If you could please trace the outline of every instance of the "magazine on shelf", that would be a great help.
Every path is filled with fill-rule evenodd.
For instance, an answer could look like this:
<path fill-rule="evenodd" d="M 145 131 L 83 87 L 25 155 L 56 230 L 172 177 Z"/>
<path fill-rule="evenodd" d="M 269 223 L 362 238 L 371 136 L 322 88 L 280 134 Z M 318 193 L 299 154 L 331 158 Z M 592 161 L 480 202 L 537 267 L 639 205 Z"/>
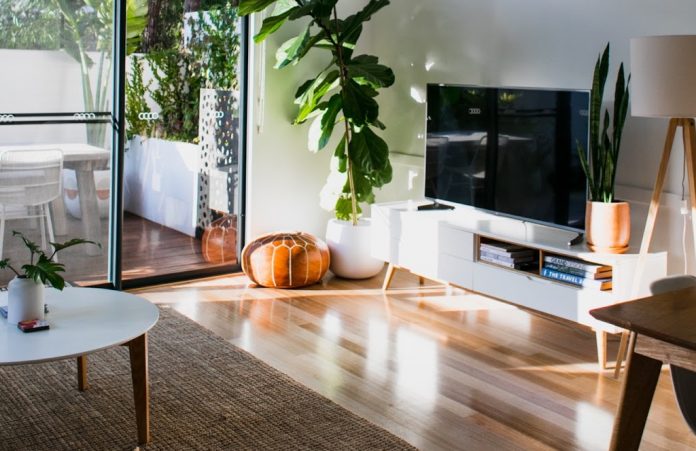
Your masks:
<path fill-rule="evenodd" d="M 514 245 L 504 246 L 500 246 L 496 243 L 481 243 L 480 250 L 488 253 L 500 255 L 510 257 L 521 257 L 534 255 L 535 251 L 531 249 L 520 246 Z M 504 245 L 506 243 L 500 243 Z"/>
<path fill-rule="evenodd" d="M 538 267 L 538 261 L 529 261 L 521 262 L 507 261 L 496 258 L 485 254 L 481 254 L 479 259 L 482 261 L 493 264 L 508 268 L 522 270 L 526 270 L 533 269 Z"/>
<path fill-rule="evenodd" d="M 550 263 L 583 270 L 593 274 L 602 272 L 606 272 L 612 270 L 612 266 L 590 263 L 581 261 L 570 258 L 550 255 L 546 255 L 544 258 L 544 263 Z"/>
<path fill-rule="evenodd" d="M 595 288 L 603 291 L 612 289 L 612 280 L 610 279 L 597 280 L 578 276 L 561 272 L 545 267 L 542 270 L 542 276 L 579 286 L 587 288 Z"/>
<path fill-rule="evenodd" d="M 557 271 L 578 276 L 593 279 L 607 279 L 612 278 L 612 271 L 610 268 L 608 271 L 598 272 L 591 272 L 581 269 L 564 265 L 554 264 L 556 263 L 545 262 L 544 267 Z"/>
<path fill-rule="evenodd" d="M 521 263 L 528 262 L 534 260 L 534 255 L 532 254 L 516 257 L 507 256 L 489 252 L 489 251 L 482 249 L 480 252 L 480 256 L 485 256 L 488 258 L 497 260 L 509 263 Z"/>

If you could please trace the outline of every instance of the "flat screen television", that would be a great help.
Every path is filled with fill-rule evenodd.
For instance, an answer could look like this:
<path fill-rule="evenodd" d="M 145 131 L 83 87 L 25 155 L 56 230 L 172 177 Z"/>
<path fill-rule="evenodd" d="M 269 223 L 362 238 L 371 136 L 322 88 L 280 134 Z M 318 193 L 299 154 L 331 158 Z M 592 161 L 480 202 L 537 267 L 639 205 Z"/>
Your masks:
<path fill-rule="evenodd" d="M 578 231 L 584 231 L 585 205 L 587 194 L 587 183 L 578 156 L 578 144 L 588 150 L 589 104 L 589 91 L 512 88 L 427 84 L 427 119 L 425 197 L 440 203 L 468 205 L 501 214 Z"/>

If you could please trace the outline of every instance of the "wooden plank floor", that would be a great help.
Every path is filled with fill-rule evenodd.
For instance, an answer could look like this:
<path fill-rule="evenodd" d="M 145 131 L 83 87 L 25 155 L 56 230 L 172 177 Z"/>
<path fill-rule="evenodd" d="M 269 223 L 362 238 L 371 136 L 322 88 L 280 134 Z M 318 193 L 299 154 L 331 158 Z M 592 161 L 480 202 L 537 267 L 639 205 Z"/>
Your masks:
<path fill-rule="evenodd" d="M 124 219 L 123 244 L 123 276 L 124 280 L 150 276 L 156 276 L 208 268 L 216 266 L 204 260 L 201 251 L 200 240 L 126 212 Z M 65 278 L 84 286 L 92 285 L 106 282 L 108 260 L 108 220 L 101 219 L 101 238 L 103 253 L 98 256 L 87 256 L 82 246 L 67 249 L 58 254 L 60 261 L 66 264 Z M 8 223 L 3 257 L 9 257 L 20 266 L 27 260 L 28 253 L 19 240 L 11 236 L 11 230 L 19 230 L 40 244 L 40 233 L 36 227 L 32 228 L 28 221 L 13 221 Z M 82 226 L 80 220 L 68 216 L 68 230 L 66 235 L 56 237 L 56 241 L 64 241 L 70 238 L 82 236 Z M 14 275 L 9 271 L 1 271 L 0 276 L 0 285 L 5 286 Z"/>
<path fill-rule="evenodd" d="M 607 449 L 620 388 L 611 371 L 598 371 L 594 333 L 585 328 L 535 315 L 507 304 L 464 291 L 431 284 L 419 288 L 417 277 L 399 271 L 387 296 L 380 293 L 380 277 L 358 282 L 330 278 L 321 285 L 295 290 L 279 290 L 248 287 L 248 280 L 242 275 L 137 290 L 144 297 L 179 311 L 314 390 L 424 450 Z M 668 369 L 663 371 L 643 439 L 643 450 L 696 449 L 696 440 L 679 414 L 673 395 Z M 616 341 L 612 341 L 610 352 L 615 353 Z"/>

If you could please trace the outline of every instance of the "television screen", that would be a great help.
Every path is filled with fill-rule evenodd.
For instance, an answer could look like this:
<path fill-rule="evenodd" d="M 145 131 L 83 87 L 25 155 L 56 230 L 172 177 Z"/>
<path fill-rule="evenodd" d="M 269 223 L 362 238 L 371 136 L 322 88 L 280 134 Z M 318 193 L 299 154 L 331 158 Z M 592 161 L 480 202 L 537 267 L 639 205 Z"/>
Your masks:
<path fill-rule="evenodd" d="M 578 145 L 588 149 L 588 127 L 589 91 L 506 88 L 429 84 L 427 90 L 426 186 L 424 195 L 428 198 L 446 203 L 465 204 L 503 214 L 577 230 L 584 230 L 585 205 L 587 185 L 578 154 Z"/>

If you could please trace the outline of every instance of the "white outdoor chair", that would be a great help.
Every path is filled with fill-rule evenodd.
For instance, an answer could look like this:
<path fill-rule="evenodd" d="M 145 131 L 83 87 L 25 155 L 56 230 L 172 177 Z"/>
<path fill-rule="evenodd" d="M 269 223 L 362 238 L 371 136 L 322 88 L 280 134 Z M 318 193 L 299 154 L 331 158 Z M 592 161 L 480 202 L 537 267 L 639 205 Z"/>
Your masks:
<path fill-rule="evenodd" d="M 41 247 L 49 251 L 45 233 L 48 232 L 48 242 L 55 242 L 49 203 L 62 194 L 61 177 L 63 162 L 63 156 L 61 150 L 49 149 L 40 150 L 7 150 L 0 153 L 0 259 L 3 254 L 5 224 L 7 220 L 36 218 L 40 220 L 41 236 Z"/>

